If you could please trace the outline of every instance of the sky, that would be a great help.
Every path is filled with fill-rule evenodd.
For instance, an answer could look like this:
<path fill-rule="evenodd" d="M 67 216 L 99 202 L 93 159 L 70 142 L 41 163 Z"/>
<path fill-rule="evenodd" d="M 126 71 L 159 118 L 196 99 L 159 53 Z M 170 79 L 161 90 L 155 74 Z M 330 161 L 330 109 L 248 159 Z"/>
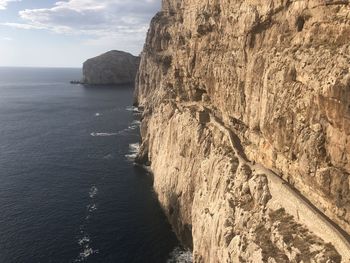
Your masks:
<path fill-rule="evenodd" d="M 0 66 L 47 67 L 81 67 L 83 62 L 87 59 L 98 55 L 110 50 L 120 50 L 129 52 L 138 56 L 142 49 L 151 18 L 160 10 L 161 0 L 35 0 L 0 0 Z"/>

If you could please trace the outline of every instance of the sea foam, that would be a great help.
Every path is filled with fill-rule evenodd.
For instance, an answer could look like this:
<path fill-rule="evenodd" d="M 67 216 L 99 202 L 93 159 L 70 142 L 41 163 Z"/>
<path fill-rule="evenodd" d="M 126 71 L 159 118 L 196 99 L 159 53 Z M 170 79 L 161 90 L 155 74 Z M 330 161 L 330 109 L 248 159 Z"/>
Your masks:
<path fill-rule="evenodd" d="M 98 133 L 94 132 L 90 134 L 91 136 L 96 137 L 104 137 L 115 136 L 119 134 L 117 133 Z"/>
<path fill-rule="evenodd" d="M 141 113 L 141 112 L 138 107 L 133 106 L 129 106 L 125 108 L 127 109 L 125 110 L 130 111 L 136 113 Z"/>
<path fill-rule="evenodd" d="M 193 263 L 192 252 L 188 250 L 184 250 L 179 247 L 177 247 L 170 253 L 170 257 L 167 261 L 167 263 Z"/>
<path fill-rule="evenodd" d="M 125 155 L 126 158 L 130 160 L 134 161 L 134 160 L 136 157 L 138 153 L 140 148 L 140 144 L 138 143 L 131 143 L 133 144 L 129 144 L 129 153 Z"/>
<path fill-rule="evenodd" d="M 89 192 L 89 196 L 90 198 L 94 198 L 97 194 L 98 192 L 98 188 L 96 186 L 92 186 Z"/>

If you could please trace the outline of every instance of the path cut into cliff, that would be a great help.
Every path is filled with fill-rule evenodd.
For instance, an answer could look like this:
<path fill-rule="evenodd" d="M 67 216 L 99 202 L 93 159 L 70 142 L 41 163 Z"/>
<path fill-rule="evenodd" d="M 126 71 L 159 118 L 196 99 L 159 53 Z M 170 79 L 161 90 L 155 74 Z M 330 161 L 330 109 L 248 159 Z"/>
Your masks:
<path fill-rule="evenodd" d="M 270 263 L 299 262 L 350 262 L 349 248 L 350 220 L 350 9 L 348 1 L 308 0 L 304 1 L 162 0 L 162 10 L 152 19 L 136 80 L 135 103 L 144 109 L 141 130 L 142 141 L 139 158 L 149 163 L 154 174 L 154 187 L 163 208 L 178 237 L 184 245 L 193 248 L 194 262 L 266 262 Z"/>

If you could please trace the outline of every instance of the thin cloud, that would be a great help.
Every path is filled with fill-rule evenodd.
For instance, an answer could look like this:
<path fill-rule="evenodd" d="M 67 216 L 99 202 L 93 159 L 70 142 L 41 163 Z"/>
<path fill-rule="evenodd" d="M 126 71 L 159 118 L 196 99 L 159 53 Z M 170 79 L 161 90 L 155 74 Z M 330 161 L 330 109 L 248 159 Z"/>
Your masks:
<path fill-rule="evenodd" d="M 7 26 L 20 29 L 45 29 L 47 28 L 41 25 L 28 24 L 22 23 L 11 23 L 7 22 L 5 23 L 0 23 L 0 25 Z"/>
<path fill-rule="evenodd" d="M 92 34 L 96 31 L 99 35 L 105 31 L 113 31 L 117 33 L 128 32 L 137 32 L 141 29 L 147 28 L 150 19 L 160 7 L 160 1 L 150 0 L 131 0 L 127 1 L 115 0 L 71 0 L 56 2 L 53 7 L 49 8 L 32 9 L 20 10 L 19 15 L 24 23 L 4 23 L 3 25 L 13 26 L 18 28 L 29 29 L 47 29 L 59 33 L 73 33 Z"/>
<path fill-rule="evenodd" d="M 59 34 L 83 36 L 82 40 L 84 45 L 105 47 L 113 45 L 116 47 L 128 47 L 135 52 L 139 52 L 142 48 L 145 36 L 151 19 L 160 8 L 161 0 L 67 0 L 65 1 L 59 1 L 49 8 L 26 9 L 18 12 L 19 21 L 8 21 L 0 25 L 27 30 L 47 30 Z"/>
<path fill-rule="evenodd" d="M 18 2 L 22 0 L 0 0 L 0 10 L 5 10 L 10 2 Z"/>

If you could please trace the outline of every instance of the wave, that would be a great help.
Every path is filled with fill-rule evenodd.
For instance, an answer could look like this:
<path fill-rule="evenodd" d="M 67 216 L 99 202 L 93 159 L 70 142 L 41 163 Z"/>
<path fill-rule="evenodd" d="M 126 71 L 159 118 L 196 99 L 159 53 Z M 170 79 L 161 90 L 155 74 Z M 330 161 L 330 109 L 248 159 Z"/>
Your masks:
<path fill-rule="evenodd" d="M 132 161 L 134 161 L 137 156 L 138 153 L 140 148 L 140 144 L 138 143 L 131 143 L 133 144 L 129 144 L 129 153 L 125 155 L 126 158 Z"/>
<path fill-rule="evenodd" d="M 141 125 L 141 121 L 137 120 L 134 120 L 129 127 L 139 127 Z"/>
<path fill-rule="evenodd" d="M 132 125 L 140 125 L 141 123 L 141 121 L 139 120 L 134 120 L 132 123 Z"/>
<path fill-rule="evenodd" d="M 91 240 L 89 235 L 86 230 L 87 228 L 88 221 L 91 217 L 93 214 L 93 212 L 97 210 L 97 206 L 94 202 L 93 204 L 93 199 L 95 198 L 98 193 L 98 189 L 96 186 L 92 186 L 89 191 L 89 197 L 91 198 L 91 202 L 90 204 L 86 206 L 86 215 L 84 223 L 80 226 L 80 239 L 78 239 L 78 243 L 81 249 L 81 251 L 78 256 L 75 260 L 75 262 L 86 262 L 88 258 L 89 257 L 94 254 L 99 253 L 99 251 L 95 249 L 94 249 L 90 246 Z"/>
<path fill-rule="evenodd" d="M 170 254 L 170 256 L 168 260 L 167 259 L 167 263 L 192 263 L 193 261 L 192 252 L 188 250 L 183 250 L 182 248 L 178 247 L 176 247 Z"/>
<path fill-rule="evenodd" d="M 103 156 L 103 159 L 107 160 L 111 160 L 114 159 L 114 158 L 113 154 L 110 154 Z"/>
<path fill-rule="evenodd" d="M 89 204 L 87 207 L 88 212 L 91 213 L 97 210 L 97 205 L 95 204 Z"/>
<path fill-rule="evenodd" d="M 96 254 L 100 252 L 97 250 L 92 249 L 89 245 L 90 244 L 88 244 L 84 246 L 82 251 L 79 255 L 78 259 L 75 260 L 75 262 L 84 262 L 88 259 L 87 258 L 94 254 Z"/>
<path fill-rule="evenodd" d="M 89 196 L 90 198 L 94 198 L 97 194 L 98 192 L 98 188 L 96 186 L 92 186 L 89 192 Z"/>
<path fill-rule="evenodd" d="M 80 240 L 79 238 L 78 244 L 81 245 L 85 245 L 90 242 L 90 237 L 89 236 L 86 236 L 82 237 Z"/>
<path fill-rule="evenodd" d="M 95 250 L 89 247 L 85 247 L 85 250 L 84 248 L 83 252 L 80 253 L 80 257 L 84 259 L 85 259 L 94 254 L 98 253 L 98 250 Z"/>
<path fill-rule="evenodd" d="M 135 130 L 136 129 L 140 127 L 141 122 L 138 120 L 134 120 L 128 128 L 129 129 L 125 129 L 125 131 Z"/>
<path fill-rule="evenodd" d="M 119 134 L 120 133 L 98 133 L 94 132 L 90 134 L 91 136 L 96 137 L 104 137 L 115 136 Z"/>
<path fill-rule="evenodd" d="M 138 107 L 133 106 L 129 106 L 125 108 L 127 109 L 125 110 L 130 111 L 136 113 L 142 113 L 139 109 Z"/>
<path fill-rule="evenodd" d="M 83 229 L 81 232 L 82 236 L 78 241 L 79 246 L 81 247 L 81 251 L 79 254 L 79 255 L 75 261 L 76 262 L 84 262 L 88 259 L 87 258 L 94 254 L 100 253 L 99 252 L 99 250 L 91 248 L 90 244 L 91 240 L 88 234 L 84 233 Z"/>
<path fill-rule="evenodd" d="M 89 134 L 93 137 L 107 137 L 111 136 L 124 135 L 128 133 L 130 131 L 132 131 L 140 127 L 141 122 L 138 120 L 134 120 L 128 127 L 118 132 L 113 133 L 99 132 L 93 132 Z"/>

